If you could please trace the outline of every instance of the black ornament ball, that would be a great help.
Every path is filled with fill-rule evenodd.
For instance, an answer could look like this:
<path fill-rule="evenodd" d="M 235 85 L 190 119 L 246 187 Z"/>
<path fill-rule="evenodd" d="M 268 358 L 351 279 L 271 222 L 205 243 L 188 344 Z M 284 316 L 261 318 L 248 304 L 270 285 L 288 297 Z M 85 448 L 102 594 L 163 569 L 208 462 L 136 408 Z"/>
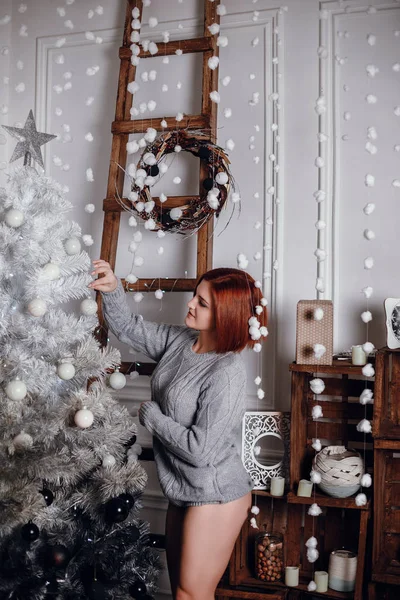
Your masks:
<path fill-rule="evenodd" d="M 43 496 L 47 506 L 49 506 L 53 503 L 54 499 L 54 495 L 53 495 L 52 491 L 46 488 L 41 489 L 43 490 L 39 490 L 39 494 L 40 492 Z"/>
<path fill-rule="evenodd" d="M 156 165 L 151 165 L 151 166 L 148 171 L 149 175 L 153 177 L 157 176 L 159 173 L 159 169 L 158 165 L 154 164 Z"/>
<path fill-rule="evenodd" d="M 165 549 L 165 536 L 160 534 L 149 534 L 149 543 L 150 547 L 161 549 Z"/>
<path fill-rule="evenodd" d="M 203 186 L 206 191 L 210 191 L 213 187 L 214 186 L 214 182 L 212 178 L 207 178 L 203 180 Z"/>
<path fill-rule="evenodd" d="M 129 540 L 131 543 L 135 543 L 140 537 L 140 532 L 139 528 L 132 524 L 128 526 L 127 531 L 129 535 Z"/>
<path fill-rule="evenodd" d="M 64 568 L 68 563 L 70 559 L 70 554 L 68 550 L 65 546 L 60 544 L 58 544 L 49 547 L 47 551 L 47 557 L 46 555 L 48 565 L 52 567 L 60 568 Z"/>
<path fill-rule="evenodd" d="M 105 507 L 105 512 L 106 520 L 110 523 L 119 523 L 124 521 L 127 517 L 129 513 L 129 510 L 126 505 L 126 502 L 119 497 L 108 500 Z"/>
<path fill-rule="evenodd" d="M 129 448 L 135 444 L 137 440 L 137 436 L 134 434 L 124 445 Z"/>
<path fill-rule="evenodd" d="M 93 581 L 87 586 L 86 591 L 87 597 L 91 600 L 106 600 L 110 597 L 103 583 L 99 581 Z"/>
<path fill-rule="evenodd" d="M 133 598 L 138 599 L 144 599 L 147 593 L 147 589 L 145 583 L 141 581 L 136 581 L 136 582 L 132 584 L 129 588 L 129 593 Z"/>
<path fill-rule="evenodd" d="M 134 505 L 135 501 L 133 496 L 131 494 L 127 493 L 124 493 L 119 495 L 119 498 L 123 501 L 125 505 L 128 509 L 128 511 L 132 509 Z"/>
<path fill-rule="evenodd" d="M 207 160 L 209 160 L 211 156 L 211 152 L 209 148 L 206 146 L 201 146 L 198 151 L 198 154 L 199 158 Z"/>
<path fill-rule="evenodd" d="M 23 539 L 29 542 L 31 542 L 37 540 L 39 536 L 39 529 L 34 523 L 30 521 L 30 522 L 22 526 L 21 531 L 21 535 Z"/>

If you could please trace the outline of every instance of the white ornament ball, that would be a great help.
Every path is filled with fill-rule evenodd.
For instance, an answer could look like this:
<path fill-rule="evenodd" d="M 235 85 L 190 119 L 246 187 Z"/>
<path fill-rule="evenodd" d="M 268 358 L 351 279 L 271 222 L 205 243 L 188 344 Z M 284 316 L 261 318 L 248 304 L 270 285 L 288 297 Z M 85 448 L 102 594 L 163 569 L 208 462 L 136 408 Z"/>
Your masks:
<path fill-rule="evenodd" d="M 85 429 L 89 427 L 93 424 L 94 419 L 94 415 L 93 414 L 90 410 L 86 409 L 81 409 L 76 412 L 74 416 L 74 421 L 77 426 L 82 429 Z"/>
<path fill-rule="evenodd" d="M 16 450 L 21 450 L 25 449 L 30 448 L 33 446 L 33 437 L 23 431 L 21 431 L 18 435 L 13 438 L 13 444 Z"/>
<path fill-rule="evenodd" d="M 108 454 L 103 457 L 102 466 L 105 467 L 111 467 L 115 465 L 116 464 L 116 460 L 114 456 L 110 454 Z"/>
<path fill-rule="evenodd" d="M 78 238 L 74 237 L 70 238 L 65 241 L 64 246 L 65 250 L 68 255 L 74 255 L 78 254 L 81 250 L 81 244 Z"/>
<path fill-rule="evenodd" d="M 47 279 L 51 280 L 55 280 L 59 278 L 60 276 L 60 269 L 58 265 L 50 262 L 43 266 L 42 271 L 42 275 Z"/>
<path fill-rule="evenodd" d="M 75 375 L 76 371 L 74 365 L 70 363 L 61 363 L 57 368 L 57 375 L 61 378 L 59 379 L 68 380 L 72 379 Z"/>
<path fill-rule="evenodd" d="M 82 301 L 80 305 L 80 309 L 81 313 L 88 316 L 92 315 L 96 315 L 98 307 L 96 302 L 89 298 L 87 298 Z"/>
<path fill-rule="evenodd" d="M 215 179 L 217 183 L 221 185 L 224 185 L 229 182 L 228 181 L 229 179 L 227 173 L 223 172 L 218 172 L 215 178 Z"/>
<path fill-rule="evenodd" d="M 5 217 L 5 221 L 8 226 L 15 228 L 17 228 L 22 225 L 25 219 L 24 213 L 21 211 L 17 209 L 11 209 L 6 213 Z"/>
<path fill-rule="evenodd" d="M 126 378 L 124 374 L 119 372 L 120 371 L 115 371 L 117 372 L 112 373 L 109 378 L 109 383 L 112 388 L 116 390 L 119 390 L 125 387 L 126 383 Z"/>
<path fill-rule="evenodd" d="M 161 300 L 163 297 L 163 291 L 161 289 L 157 289 L 155 292 L 155 295 L 156 299 Z"/>
<path fill-rule="evenodd" d="M 5 391 L 8 398 L 15 401 L 21 400 L 25 398 L 27 394 L 27 389 L 25 383 L 20 380 L 16 379 L 10 381 L 6 386 Z"/>
<path fill-rule="evenodd" d="M 33 300 L 28 304 L 28 311 L 32 316 L 36 317 L 40 317 L 44 315 L 47 311 L 47 305 L 45 301 L 39 298 L 37 298 Z"/>

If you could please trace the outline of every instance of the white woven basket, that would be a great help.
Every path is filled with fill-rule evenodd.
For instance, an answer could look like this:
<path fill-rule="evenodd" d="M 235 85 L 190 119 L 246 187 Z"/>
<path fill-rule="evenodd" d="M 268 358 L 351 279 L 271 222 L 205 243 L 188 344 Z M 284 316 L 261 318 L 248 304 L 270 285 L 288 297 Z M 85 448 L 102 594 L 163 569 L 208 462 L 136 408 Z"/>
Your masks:
<path fill-rule="evenodd" d="M 321 474 L 321 481 L 318 485 L 321 490 L 332 497 L 344 498 L 353 495 L 360 489 L 361 479 L 364 473 L 364 466 L 362 458 L 360 454 L 354 450 L 347 449 L 343 446 L 329 446 L 324 448 L 314 457 L 313 464 L 314 468 Z"/>

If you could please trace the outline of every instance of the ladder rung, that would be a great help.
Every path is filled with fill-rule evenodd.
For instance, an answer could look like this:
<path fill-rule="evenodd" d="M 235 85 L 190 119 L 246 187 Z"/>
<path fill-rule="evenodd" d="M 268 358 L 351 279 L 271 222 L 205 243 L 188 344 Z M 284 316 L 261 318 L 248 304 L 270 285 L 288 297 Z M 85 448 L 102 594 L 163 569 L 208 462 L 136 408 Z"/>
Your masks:
<path fill-rule="evenodd" d="M 152 198 L 157 206 L 168 208 L 168 209 L 183 206 L 193 201 L 199 201 L 201 196 L 195 195 L 191 196 L 169 196 L 165 202 L 161 202 L 157 196 Z M 103 201 L 103 211 L 108 212 L 106 211 L 120 212 L 124 210 L 120 203 L 114 198 L 108 198 Z M 132 205 L 130 201 L 126 198 L 121 198 L 122 202 L 128 209 L 132 209 Z"/>
<path fill-rule="evenodd" d="M 201 37 L 187 40 L 175 40 L 167 43 L 157 42 L 159 50 L 157 54 L 153 55 L 148 51 L 145 52 L 142 47 L 138 56 L 141 58 L 154 58 L 167 55 L 173 55 L 179 48 L 183 54 L 204 52 L 213 50 L 215 42 L 212 37 Z M 119 58 L 122 60 L 130 60 L 132 53 L 129 47 L 121 47 L 119 51 Z"/>
<path fill-rule="evenodd" d="M 157 118 L 133 120 L 127 121 L 113 121 L 111 129 L 112 134 L 125 134 L 144 133 L 150 126 L 158 131 L 173 131 L 179 129 L 184 129 L 189 127 L 197 129 L 210 129 L 210 115 L 188 115 L 178 122 L 175 117 L 164 118 L 168 125 L 166 127 L 162 127 L 161 123 L 162 117 Z"/>
<path fill-rule="evenodd" d="M 128 286 L 127 291 L 137 292 L 138 291 L 143 291 L 145 292 L 154 291 L 159 288 L 166 292 L 170 291 L 191 292 L 195 290 L 196 279 L 188 278 L 161 278 L 155 277 L 153 278 L 146 278 L 140 279 L 134 284 L 129 284 L 125 279 L 121 279 L 123 287 Z"/>

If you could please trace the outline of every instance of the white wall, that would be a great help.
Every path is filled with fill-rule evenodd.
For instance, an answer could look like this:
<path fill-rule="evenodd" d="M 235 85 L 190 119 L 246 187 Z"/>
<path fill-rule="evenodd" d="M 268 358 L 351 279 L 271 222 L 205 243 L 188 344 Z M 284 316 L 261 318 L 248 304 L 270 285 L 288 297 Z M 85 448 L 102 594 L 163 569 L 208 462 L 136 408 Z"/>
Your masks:
<path fill-rule="evenodd" d="M 398 271 L 397 229 L 400 189 L 392 186 L 392 181 L 400 178 L 399 154 L 393 148 L 400 143 L 400 118 L 393 113 L 400 101 L 399 74 L 391 66 L 400 60 L 400 3 L 395 1 L 348 1 L 286 0 L 287 11 L 270 0 L 225 0 L 228 13 L 221 25 L 231 42 L 221 50 L 220 76 L 231 75 L 229 87 L 220 86 L 219 144 L 231 137 L 237 145 L 232 153 L 232 170 L 242 194 L 242 211 L 219 237 L 231 211 L 224 211 L 214 237 L 214 266 L 235 265 L 238 251 L 249 256 L 249 273 L 263 280 L 264 292 L 270 303 L 270 336 L 262 357 L 248 354 L 248 409 L 288 409 L 290 385 L 288 365 L 294 358 L 296 305 L 299 299 L 316 298 L 317 261 L 313 255 L 318 240 L 314 224 L 319 216 L 328 223 L 320 242 L 327 252 L 327 260 L 319 265 L 319 275 L 325 275 L 326 296 L 335 302 L 335 351 L 349 349 L 352 344 L 366 342 L 366 328 L 358 316 L 367 307 L 360 288 L 371 284 L 376 291 L 369 305 L 374 317 L 369 329 L 369 340 L 379 347 L 385 344 L 383 301 L 386 296 L 399 296 L 399 285 L 392 275 Z M 118 49 L 122 35 L 124 1 L 103 0 L 104 14 L 88 19 L 87 12 L 97 4 L 84 0 L 65 7 L 67 16 L 61 19 L 52 0 L 26 0 L 28 11 L 19 14 L 20 1 L 2 0 L 0 18 L 12 11 L 12 23 L 0 26 L 0 46 L 11 46 L 10 56 L 0 55 L 0 103 L 9 105 L 9 114 L 1 117 L 1 124 L 22 123 L 33 106 L 39 129 L 61 136 L 44 149 L 47 172 L 69 187 L 69 197 L 75 205 L 73 217 L 96 239 L 90 256 L 98 257 L 102 226 L 102 201 L 105 196 L 111 143 L 110 125 L 114 117 L 119 62 Z M 137 76 L 145 69 L 158 69 L 157 81 L 142 85 L 136 101 L 157 100 L 154 118 L 198 111 L 200 99 L 200 57 L 171 57 L 170 65 L 163 65 L 159 57 L 141 63 Z M 147 261 L 138 276 L 195 276 L 195 241 L 169 236 L 162 241 L 165 251 L 162 260 L 157 257 L 155 235 L 147 231 L 141 249 Z M 156 14 L 160 23 L 155 30 L 143 27 L 143 36 L 155 39 L 167 28 L 174 39 L 195 36 L 201 29 L 203 7 L 200 1 L 154 0 L 143 21 Z M 166 294 L 161 306 L 152 296 L 137 307 L 147 318 L 182 323 L 188 294 Z M 177 172 L 183 177 L 180 192 L 196 192 L 198 164 L 180 155 L 164 183 L 166 195 L 178 193 L 170 180 Z M 162 531 L 165 505 L 153 471 L 147 496 L 147 515 L 156 530 Z M 132 233 L 123 215 L 116 273 L 124 277 L 130 270 L 132 256 L 126 251 Z M 123 400 L 135 406 L 149 395 L 147 378 L 141 378 L 125 392 Z M 375 156 L 366 152 L 367 128 L 373 126 L 378 133 Z M 253 378 L 262 369 L 266 399 L 257 402 Z M 314 163 L 319 151 L 317 135 L 320 130 L 329 137 L 319 150 L 326 164 L 319 172 Z M 73 88 L 57 95 L 52 86 L 67 83 L 62 74 L 71 71 Z M 327 110 L 319 119 L 313 107 L 322 90 Z M 0 162 L 13 153 L 13 141 L 4 146 L 0 137 Z M 313 194 L 321 186 L 326 192 L 326 201 L 318 207 Z M 367 218 L 361 210 L 368 201 L 376 203 L 376 212 Z M 376 267 L 370 272 L 363 269 L 363 259 L 374 255 Z M 101 45 L 85 39 L 87 29 L 104 38 Z M 377 185 L 369 189 L 363 184 L 366 173 L 374 173 Z M 268 155 L 275 152 L 281 170 L 275 176 Z M 380 70 L 375 78 L 366 77 L 366 65 L 375 64 Z M 363 237 L 364 228 L 375 230 L 377 239 L 368 243 Z M 82 208 L 88 201 L 97 204 L 92 218 Z M 248 102 L 255 91 L 260 93 L 260 104 L 250 108 Z M 56 154 L 71 170 L 62 170 L 51 161 Z M 85 170 L 92 166 L 96 181 L 86 183 Z M 101 68 L 95 76 L 87 77 L 86 68 L 97 65 Z M 320 60 L 316 51 L 320 45 L 325 46 L 328 58 Z M 375 94 L 379 102 L 369 105 L 365 100 L 366 94 Z M 27 91 L 17 94 L 14 87 L 23 80 Z M 223 108 L 232 107 L 232 119 L 223 117 Z M 64 142 L 65 128 L 69 125 L 72 142 Z M 263 252 L 263 260 L 256 262 L 252 257 L 257 250 Z M 269 98 L 272 92 L 279 93 L 278 107 Z M 91 144 L 83 138 L 89 130 L 96 139 Z M 376 45 L 368 45 L 367 35 L 376 34 Z M 66 18 L 74 21 L 73 31 L 63 26 Z M 22 24 L 27 25 L 28 37 L 18 35 Z M 138 358 L 123 348 L 124 360 Z M 143 444 L 151 443 L 146 431 L 141 430 Z M 67 40 L 60 50 L 55 45 L 60 36 Z M 84 103 L 88 95 L 96 98 L 90 108 Z M 10 75 L 10 86 L 3 86 L 3 76 Z M 66 60 L 61 66 L 55 60 L 61 53 Z M 160 92 L 163 82 L 169 85 L 169 93 Z M 166 594 L 169 586 L 165 576 L 161 583 Z M 279 132 L 271 132 L 271 123 L 279 124 Z M 24 70 L 17 70 L 17 60 L 24 61 Z M 378 10 L 367 14 L 366 3 Z M 266 192 L 274 182 L 275 196 Z M 253 227 L 257 220 L 264 224 L 259 230 Z M 55 108 L 62 108 L 63 116 L 56 116 Z M 351 112 L 351 120 L 344 120 L 344 112 Z M 258 20 L 253 20 L 253 10 L 259 11 Z M 251 42 L 258 36 L 259 44 L 253 47 Z M 249 149 L 253 134 L 255 149 Z M 6 180 L 2 169 L 0 183 Z"/>

